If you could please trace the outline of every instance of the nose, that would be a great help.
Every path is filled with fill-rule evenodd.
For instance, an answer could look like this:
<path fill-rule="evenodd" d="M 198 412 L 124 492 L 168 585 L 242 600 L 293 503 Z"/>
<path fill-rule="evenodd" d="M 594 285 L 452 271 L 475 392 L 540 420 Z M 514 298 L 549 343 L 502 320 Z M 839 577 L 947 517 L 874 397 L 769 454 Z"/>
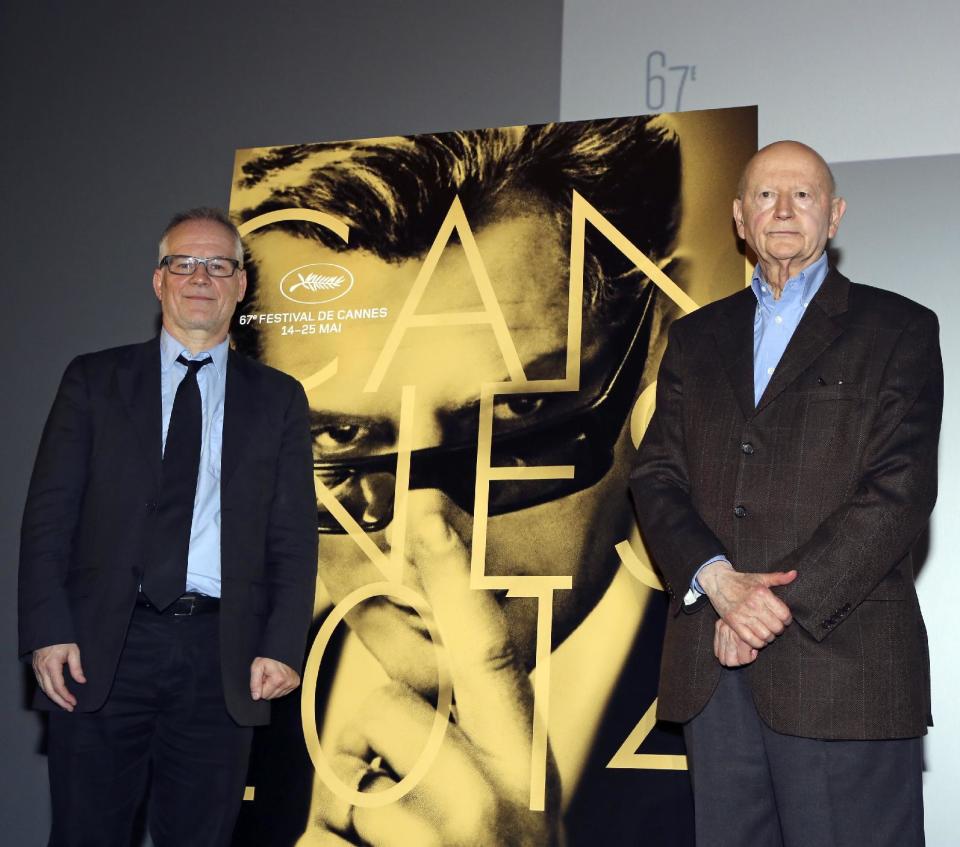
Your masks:
<path fill-rule="evenodd" d="M 199 284 L 213 284 L 207 270 L 206 263 L 198 262 L 194 271 L 188 278 L 188 282 Z"/>
<path fill-rule="evenodd" d="M 774 212 L 777 219 L 788 219 L 793 216 L 792 197 L 787 193 L 780 193 L 777 197 Z"/>
<path fill-rule="evenodd" d="M 408 417 L 406 423 L 409 428 L 411 449 L 416 450 L 440 446 L 443 442 L 444 433 L 439 411 L 441 407 L 425 392 L 420 391 L 407 401 L 410 405 L 406 411 Z"/>

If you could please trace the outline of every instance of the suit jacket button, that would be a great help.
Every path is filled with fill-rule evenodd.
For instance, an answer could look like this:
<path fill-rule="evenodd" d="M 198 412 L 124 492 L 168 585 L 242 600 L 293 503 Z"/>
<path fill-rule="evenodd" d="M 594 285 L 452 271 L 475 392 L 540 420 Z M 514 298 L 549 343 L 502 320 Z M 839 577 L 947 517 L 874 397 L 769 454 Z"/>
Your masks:
<path fill-rule="evenodd" d="M 737 505 L 734 509 L 734 515 L 739 518 L 743 518 L 747 516 L 747 510 L 741 505 Z"/>
<path fill-rule="evenodd" d="M 157 510 L 157 501 L 147 501 L 145 504 L 146 511 L 151 512 Z"/>
<path fill-rule="evenodd" d="M 740 445 L 743 453 L 748 455 L 752 455 L 755 451 L 753 445 L 749 442 L 744 442 Z"/>

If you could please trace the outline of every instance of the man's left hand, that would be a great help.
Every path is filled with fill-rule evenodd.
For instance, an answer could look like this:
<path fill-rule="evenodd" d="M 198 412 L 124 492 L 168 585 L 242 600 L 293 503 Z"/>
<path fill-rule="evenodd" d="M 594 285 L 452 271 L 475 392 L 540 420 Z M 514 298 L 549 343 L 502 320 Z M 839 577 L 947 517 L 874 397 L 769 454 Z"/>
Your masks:
<path fill-rule="evenodd" d="M 300 683 L 300 677 L 298 673 L 288 666 L 277 660 L 261 657 L 256 657 L 251 665 L 250 686 L 252 700 L 271 700 L 284 696 L 298 687 Z"/>
<path fill-rule="evenodd" d="M 714 654 L 723 667 L 738 667 L 752 663 L 757 658 L 758 650 L 752 647 L 739 637 L 735 631 L 722 618 L 717 620 L 715 627 L 714 646 Z"/>

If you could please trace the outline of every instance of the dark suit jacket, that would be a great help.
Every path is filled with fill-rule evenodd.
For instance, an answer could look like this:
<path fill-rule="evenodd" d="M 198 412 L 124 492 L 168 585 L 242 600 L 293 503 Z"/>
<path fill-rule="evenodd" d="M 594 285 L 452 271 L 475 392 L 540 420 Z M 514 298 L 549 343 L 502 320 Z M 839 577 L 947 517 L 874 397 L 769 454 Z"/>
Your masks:
<path fill-rule="evenodd" d="M 792 610 L 794 622 L 749 665 L 748 673 L 759 714 L 773 730 L 805 737 L 862 739 L 924 735 L 929 721 L 929 666 L 925 631 L 916 596 L 911 548 L 925 526 L 936 497 L 937 446 L 942 406 L 942 371 L 935 314 L 896 294 L 850 282 L 832 269 L 803 317 L 758 405 L 754 406 L 753 325 L 756 301 L 749 288 L 674 323 L 659 375 L 656 412 L 646 433 L 631 486 L 643 534 L 666 580 L 674 604 L 668 621 L 661 672 L 659 716 L 685 722 L 706 706 L 721 672 L 712 650 L 716 614 L 706 600 L 685 608 L 681 602 L 699 565 L 717 553 L 725 553 L 737 569 L 751 573 L 798 569 L 796 582 L 776 590 Z"/>
<path fill-rule="evenodd" d="M 21 538 L 19 608 L 20 652 L 25 658 L 36 648 L 58 643 L 78 642 L 87 683 L 71 686 L 81 712 L 99 709 L 108 695 L 143 572 L 144 558 L 153 538 L 162 456 L 159 340 L 78 356 L 66 369 L 42 437 L 24 513 Z M 276 659 L 298 670 L 301 666 L 314 597 L 317 554 L 316 517 L 306 396 L 297 382 L 288 376 L 230 351 L 226 379 L 221 466 L 221 664 L 227 708 L 238 723 L 251 726 L 269 721 L 268 701 L 253 702 L 249 693 L 249 663 L 258 656 Z M 58 708 L 38 690 L 33 704 L 40 709 Z"/>

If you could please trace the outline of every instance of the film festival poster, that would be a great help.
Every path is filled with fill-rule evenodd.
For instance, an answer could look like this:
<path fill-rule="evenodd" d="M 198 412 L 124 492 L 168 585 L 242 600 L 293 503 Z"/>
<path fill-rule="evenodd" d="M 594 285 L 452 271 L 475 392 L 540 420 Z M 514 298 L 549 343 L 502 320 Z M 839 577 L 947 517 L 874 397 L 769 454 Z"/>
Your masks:
<path fill-rule="evenodd" d="M 551 821 L 566 845 L 692 844 L 692 804 L 681 733 L 654 718 L 666 596 L 638 535 L 625 483 L 652 410 L 657 369 L 671 320 L 743 286 L 747 272 L 729 217 L 739 173 L 756 146 L 757 108 L 752 107 L 238 150 L 230 209 L 246 240 L 249 292 L 231 330 L 237 348 L 300 379 L 310 402 L 320 548 L 315 616 L 301 691 L 276 703 L 271 725 L 257 732 L 235 844 L 284 847 L 334 843 L 417 845 L 438 821 L 455 843 L 548 843 Z"/>

